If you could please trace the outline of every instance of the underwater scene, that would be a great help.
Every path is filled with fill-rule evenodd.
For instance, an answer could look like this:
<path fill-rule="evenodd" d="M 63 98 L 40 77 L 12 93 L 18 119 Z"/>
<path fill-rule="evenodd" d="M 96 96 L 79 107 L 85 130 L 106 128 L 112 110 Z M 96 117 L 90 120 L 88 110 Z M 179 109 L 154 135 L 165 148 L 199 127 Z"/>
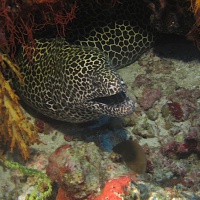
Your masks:
<path fill-rule="evenodd" d="M 200 200 L 200 0 L 76 0 L 0 0 L 0 7 L 0 178 L 0 200 Z"/>

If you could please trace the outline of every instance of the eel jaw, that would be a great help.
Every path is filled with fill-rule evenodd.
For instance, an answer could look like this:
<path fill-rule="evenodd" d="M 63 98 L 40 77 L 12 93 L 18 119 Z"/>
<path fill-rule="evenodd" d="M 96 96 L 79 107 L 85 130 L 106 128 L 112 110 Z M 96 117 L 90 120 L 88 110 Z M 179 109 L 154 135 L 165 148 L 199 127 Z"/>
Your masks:
<path fill-rule="evenodd" d="M 100 97 L 96 98 L 91 100 L 86 103 L 90 110 L 95 111 L 95 112 L 103 115 L 107 115 L 115 117 L 118 117 L 128 115 L 132 113 L 133 113 L 135 107 L 133 101 L 127 96 L 126 92 L 122 90 L 122 91 L 110 96 Z"/>

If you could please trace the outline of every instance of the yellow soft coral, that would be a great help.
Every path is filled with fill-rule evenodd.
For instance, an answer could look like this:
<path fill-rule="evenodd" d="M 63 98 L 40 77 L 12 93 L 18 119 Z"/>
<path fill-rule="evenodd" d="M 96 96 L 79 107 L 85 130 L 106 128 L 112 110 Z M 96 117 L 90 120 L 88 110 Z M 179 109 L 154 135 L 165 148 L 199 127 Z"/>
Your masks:
<path fill-rule="evenodd" d="M 38 142 L 38 135 L 36 131 L 36 127 L 32 124 L 30 123 L 28 119 L 24 117 L 22 110 L 20 107 L 18 102 L 19 98 L 14 92 L 10 85 L 10 81 L 6 81 L 2 73 L 0 71 L 0 138 L 1 144 L 11 145 L 10 146 L 11 153 L 16 145 L 21 152 L 21 153 L 24 159 L 27 159 L 29 156 L 29 151 L 28 146 L 36 142 Z M 21 81 L 21 76 L 18 70 L 18 67 L 11 61 L 7 55 L 0 53 L 1 68 L 3 68 L 6 62 L 7 64 L 18 77 Z M 21 84 L 23 84 L 22 81 Z"/>
<path fill-rule="evenodd" d="M 196 19 L 196 24 L 199 25 L 200 25 L 200 0 L 191 0 L 191 7 L 195 15 Z"/>

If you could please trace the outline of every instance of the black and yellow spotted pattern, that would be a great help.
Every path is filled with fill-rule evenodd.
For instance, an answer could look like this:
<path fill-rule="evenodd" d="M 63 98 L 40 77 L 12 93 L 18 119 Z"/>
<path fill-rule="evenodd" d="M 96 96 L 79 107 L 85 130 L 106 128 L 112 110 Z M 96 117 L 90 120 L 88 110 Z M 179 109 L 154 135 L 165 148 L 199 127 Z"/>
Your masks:
<path fill-rule="evenodd" d="M 121 4 L 113 8 L 109 7 L 105 0 L 105 4 L 96 7 L 86 6 L 77 13 L 77 20 L 71 24 L 66 38 L 67 42 L 63 39 L 43 39 L 37 40 L 34 48 L 30 47 L 33 56 L 31 60 L 27 56 L 25 49 L 28 47 L 23 47 L 17 58 L 25 84 L 23 85 L 16 81 L 15 87 L 20 97 L 29 105 L 43 114 L 55 119 L 74 123 L 84 122 L 95 119 L 103 115 L 118 116 L 123 116 L 132 113 L 134 109 L 134 104 L 126 95 L 124 83 L 116 72 L 116 69 L 126 66 L 134 61 L 147 49 L 151 46 L 154 40 L 154 35 L 148 25 L 148 15 L 140 3 L 144 1 L 130 0 L 120 0 Z"/>
<path fill-rule="evenodd" d="M 118 93 L 126 96 L 124 92 L 124 85 L 118 74 L 111 68 L 111 64 L 108 58 L 102 52 L 95 48 L 70 45 L 63 40 L 53 39 L 46 41 L 42 40 L 36 41 L 36 49 L 32 48 L 33 57 L 32 62 L 30 62 L 24 49 L 23 50 L 18 57 L 18 62 L 21 67 L 21 73 L 24 78 L 24 84 L 17 83 L 17 90 L 20 96 L 26 103 L 45 115 L 58 120 L 73 122 L 85 122 L 96 118 L 102 115 L 121 116 L 131 113 L 134 107 L 132 101 L 126 97 L 126 100 L 119 105 L 109 105 L 97 101 L 98 97 L 112 96 Z"/>
<path fill-rule="evenodd" d="M 108 0 L 106 0 L 103 4 L 103 0 L 102 0 L 100 6 L 98 3 L 96 6 L 90 5 L 86 5 L 82 2 L 84 9 L 77 13 L 77 17 L 71 25 L 70 27 L 70 31 L 67 32 L 67 40 L 71 43 L 83 46 L 89 46 L 98 48 L 102 51 L 108 56 L 111 61 L 113 68 L 118 69 L 124 67 L 132 63 L 136 60 L 148 49 L 153 45 L 155 38 L 155 33 L 151 28 L 149 24 L 150 20 L 150 15 L 149 11 L 146 7 L 146 5 L 143 1 L 133 0 L 120 0 L 120 3 L 119 3 L 113 7 L 111 7 Z"/>
<path fill-rule="evenodd" d="M 124 67 L 132 63 L 139 58 L 139 56 L 152 46 L 152 42 L 154 41 L 154 35 L 136 25 L 131 25 L 130 21 L 115 21 L 117 22 L 110 23 L 109 26 L 99 27 L 89 32 L 88 37 L 84 38 L 85 39 L 75 41 L 75 44 L 86 46 L 90 46 L 95 47 L 107 54 L 111 61 L 113 68 L 118 69 Z"/>

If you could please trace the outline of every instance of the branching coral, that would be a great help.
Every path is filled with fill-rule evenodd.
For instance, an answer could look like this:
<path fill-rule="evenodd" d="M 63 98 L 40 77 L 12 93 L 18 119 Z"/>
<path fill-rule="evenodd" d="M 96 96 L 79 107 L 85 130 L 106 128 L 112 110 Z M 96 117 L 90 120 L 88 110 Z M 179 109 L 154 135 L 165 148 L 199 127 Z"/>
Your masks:
<path fill-rule="evenodd" d="M 1 150 L 2 148 L 2 144 L 7 145 L 11 146 L 10 147 L 11 152 L 13 152 L 15 146 L 17 146 L 21 153 L 24 159 L 26 159 L 29 157 L 29 153 L 28 146 L 38 141 L 38 136 L 36 133 L 36 129 L 34 125 L 30 123 L 28 119 L 25 118 L 21 109 L 18 102 L 19 98 L 14 92 L 11 87 L 10 85 L 10 81 L 6 81 L 2 73 L 0 71 L 0 132 Z M 10 59 L 6 55 L 2 54 L 0 54 L 1 62 L 1 66 L 5 66 L 5 61 L 17 75 L 20 80 L 21 76 L 18 71 L 17 66 L 18 65 L 13 64 Z"/>
<path fill-rule="evenodd" d="M 10 53 L 13 59 L 16 51 L 16 43 L 20 44 L 25 45 L 29 43 L 34 47 L 34 37 L 44 31 L 48 27 L 52 28 L 53 27 L 55 31 L 55 35 L 64 36 L 65 34 L 65 27 L 68 23 L 70 21 L 75 17 L 75 12 L 77 8 L 75 1 L 71 3 L 70 1 L 66 0 L 33 0 L 25 1 L 15 0 L 11 1 L 7 0 L 1 0 L 0 3 L 0 47 L 7 45 L 9 45 L 11 51 Z"/>

